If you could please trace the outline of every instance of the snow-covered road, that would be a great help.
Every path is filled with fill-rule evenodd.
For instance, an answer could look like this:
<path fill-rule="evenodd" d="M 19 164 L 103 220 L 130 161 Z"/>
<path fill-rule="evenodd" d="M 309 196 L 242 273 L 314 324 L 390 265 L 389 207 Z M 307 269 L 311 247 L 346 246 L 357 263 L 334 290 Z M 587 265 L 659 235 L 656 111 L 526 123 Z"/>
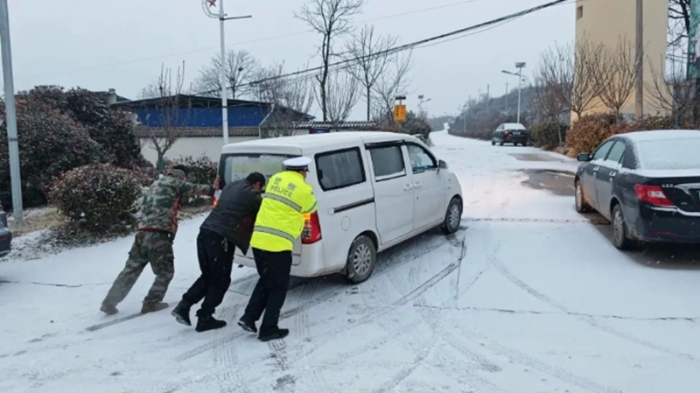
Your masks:
<path fill-rule="evenodd" d="M 465 193 L 464 229 L 451 239 L 434 232 L 384 253 L 371 280 L 354 287 L 337 277 L 294 281 L 283 311 L 281 326 L 292 329 L 287 339 L 265 345 L 235 326 L 201 334 L 175 323 L 168 311 L 122 320 L 136 312 L 153 276 L 146 271 L 115 317 L 103 317 L 97 308 L 124 261 L 132 238 L 72 251 L 36 261 L 11 261 L 0 264 L 0 392 L 157 392 L 326 392 L 563 392 L 695 393 L 700 383 L 700 270 L 652 269 L 615 250 L 603 234 L 573 210 L 573 199 L 522 186 L 527 176 L 520 170 L 533 168 L 571 170 L 577 163 L 533 148 L 493 147 L 487 143 L 454 137 L 434 132 L 435 151 L 458 174 Z M 175 245 L 176 275 L 165 300 L 175 303 L 198 274 L 194 242 L 201 218 L 182 223 Z M 253 270 L 234 269 L 233 284 L 217 315 L 230 322 L 237 320 L 256 280 Z"/>

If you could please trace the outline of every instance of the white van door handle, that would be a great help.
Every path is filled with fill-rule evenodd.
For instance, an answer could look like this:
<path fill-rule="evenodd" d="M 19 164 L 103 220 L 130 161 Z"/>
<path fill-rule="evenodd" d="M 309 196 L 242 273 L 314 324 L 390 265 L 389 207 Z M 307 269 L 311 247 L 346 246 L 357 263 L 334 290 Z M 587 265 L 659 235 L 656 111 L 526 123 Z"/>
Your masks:
<path fill-rule="evenodd" d="M 418 188 L 422 187 L 421 183 L 419 182 L 415 182 L 413 185 L 414 188 Z"/>
<path fill-rule="evenodd" d="M 410 184 L 406 184 L 407 185 L 404 185 L 403 189 L 405 190 L 403 191 L 408 191 L 412 189 L 412 185 Z"/>

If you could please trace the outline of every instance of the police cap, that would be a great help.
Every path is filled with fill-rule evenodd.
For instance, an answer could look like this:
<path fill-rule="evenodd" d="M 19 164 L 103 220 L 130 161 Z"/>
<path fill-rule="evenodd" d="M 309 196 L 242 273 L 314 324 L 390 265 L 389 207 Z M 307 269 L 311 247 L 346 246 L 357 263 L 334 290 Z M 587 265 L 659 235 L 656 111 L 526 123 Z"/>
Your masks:
<path fill-rule="evenodd" d="M 312 160 L 308 157 L 302 156 L 300 157 L 296 157 L 288 159 L 283 162 L 284 167 L 288 170 L 299 171 L 308 170 L 308 167 Z"/>

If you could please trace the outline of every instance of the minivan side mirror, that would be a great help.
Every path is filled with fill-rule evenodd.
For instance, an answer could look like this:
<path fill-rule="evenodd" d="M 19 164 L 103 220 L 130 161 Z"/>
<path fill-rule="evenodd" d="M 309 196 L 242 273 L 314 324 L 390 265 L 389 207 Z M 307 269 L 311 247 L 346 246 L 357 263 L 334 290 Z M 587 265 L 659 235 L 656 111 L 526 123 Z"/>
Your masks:
<path fill-rule="evenodd" d="M 448 167 L 447 163 L 443 160 L 439 160 L 438 163 L 438 167 L 441 169 L 447 169 Z"/>
<path fill-rule="evenodd" d="M 589 153 L 581 153 L 577 155 L 577 161 L 582 162 L 587 162 L 591 161 L 591 157 Z"/>

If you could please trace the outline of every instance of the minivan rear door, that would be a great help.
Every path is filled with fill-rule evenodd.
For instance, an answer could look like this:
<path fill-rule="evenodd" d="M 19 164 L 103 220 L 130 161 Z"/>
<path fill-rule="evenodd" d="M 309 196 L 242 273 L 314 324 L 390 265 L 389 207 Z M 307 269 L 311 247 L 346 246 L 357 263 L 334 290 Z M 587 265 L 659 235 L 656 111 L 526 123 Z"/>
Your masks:
<path fill-rule="evenodd" d="M 258 172 L 263 174 L 267 180 L 276 173 L 283 171 L 284 168 L 283 163 L 287 159 L 301 155 L 301 150 L 293 147 L 286 148 L 264 149 L 252 149 L 248 146 L 242 147 L 241 151 L 232 151 L 222 154 L 219 166 L 219 175 L 221 178 L 221 189 L 227 184 L 238 180 L 245 179 L 251 172 Z M 255 267 L 251 248 L 245 255 L 237 248 L 234 257 L 243 259 L 242 264 Z M 301 239 L 296 239 L 293 252 L 293 265 L 299 265 L 301 262 Z"/>

